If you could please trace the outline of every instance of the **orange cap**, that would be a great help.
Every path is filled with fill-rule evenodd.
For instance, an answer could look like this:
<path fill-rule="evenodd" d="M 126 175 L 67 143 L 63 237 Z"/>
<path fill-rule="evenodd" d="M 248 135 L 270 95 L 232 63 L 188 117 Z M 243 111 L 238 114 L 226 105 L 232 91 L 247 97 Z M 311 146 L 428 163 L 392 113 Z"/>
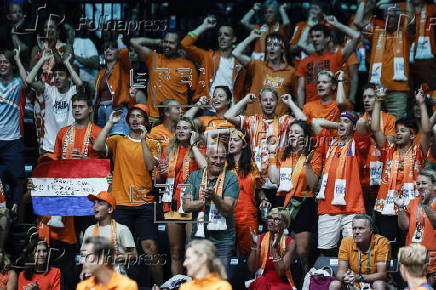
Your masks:
<path fill-rule="evenodd" d="M 95 200 L 102 200 L 110 204 L 115 211 L 116 206 L 116 202 L 111 192 L 103 191 L 102 191 L 97 195 L 89 194 L 87 197 L 90 201 L 95 202 Z"/>
<path fill-rule="evenodd" d="M 130 110 L 131 110 L 135 108 L 140 110 L 146 113 L 148 117 L 149 115 L 150 117 L 150 108 L 149 110 L 148 106 L 141 104 L 136 104 L 132 106 L 131 105 Z"/>

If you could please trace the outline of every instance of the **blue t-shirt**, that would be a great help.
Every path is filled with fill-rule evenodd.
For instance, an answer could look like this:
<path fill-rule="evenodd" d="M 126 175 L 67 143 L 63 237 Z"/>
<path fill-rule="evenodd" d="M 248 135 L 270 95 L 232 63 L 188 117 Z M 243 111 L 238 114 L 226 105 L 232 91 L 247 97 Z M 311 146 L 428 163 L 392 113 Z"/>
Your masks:
<path fill-rule="evenodd" d="M 14 77 L 9 83 L 5 83 L 0 79 L 0 140 L 15 140 L 21 138 L 20 129 L 19 113 L 20 97 L 21 88 L 23 87 L 22 79 L 18 77 Z"/>
<path fill-rule="evenodd" d="M 227 225 L 227 230 L 223 231 L 208 231 L 205 223 L 205 236 L 213 242 L 225 240 L 230 239 L 235 240 L 235 236 L 234 221 L 233 217 L 225 217 Z M 228 171 L 227 171 L 224 178 L 223 193 L 223 197 L 231 197 L 237 200 L 239 195 L 239 188 L 238 179 L 236 175 Z M 205 169 L 201 169 L 190 174 L 188 178 L 186 183 L 191 185 L 193 200 L 198 200 L 199 196 L 199 190 L 204 170 Z M 209 216 L 209 212 L 210 206 L 208 203 L 205 208 L 205 220 L 207 223 Z M 194 223 L 192 232 L 194 236 L 197 229 L 197 224 Z M 216 178 L 215 180 L 209 180 L 209 186 L 214 186 L 216 182 Z M 193 213 L 194 220 L 197 220 L 198 212 Z"/>

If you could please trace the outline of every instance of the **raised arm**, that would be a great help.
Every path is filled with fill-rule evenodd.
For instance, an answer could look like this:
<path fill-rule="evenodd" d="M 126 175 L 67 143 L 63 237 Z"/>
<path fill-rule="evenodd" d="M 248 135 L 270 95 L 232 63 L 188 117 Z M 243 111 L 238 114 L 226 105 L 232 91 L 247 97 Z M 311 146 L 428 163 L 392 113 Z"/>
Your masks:
<path fill-rule="evenodd" d="M 48 52 L 49 51 L 44 51 L 42 57 L 37 61 L 35 65 L 27 76 L 26 79 L 26 83 L 36 90 L 38 94 L 40 94 L 44 92 L 45 87 L 43 82 L 41 81 L 35 81 L 35 78 L 39 70 L 42 66 L 46 60 L 53 58 L 53 54 Z"/>
<path fill-rule="evenodd" d="M 323 118 L 315 118 L 313 119 L 312 120 L 312 128 L 313 134 L 318 134 L 323 128 L 328 129 L 338 129 L 339 127 L 339 123 L 337 122 L 330 121 Z"/>
<path fill-rule="evenodd" d="M 249 36 L 246 38 L 240 43 L 238 45 L 232 52 L 232 55 L 237 59 L 244 65 L 248 65 L 251 59 L 251 58 L 243 53 L 247 46 L 257 38 L 261 36 L 261 32 L 258 30 L 252 30 Z"/>
<path fill-rule="evenodd" d="M 80 78 L 76 72 L 72 67 L 70 61 L 73 55 L 69 54 L 67 55 L 66 55 L 64 60 L 63 61 L 70 74 L 72 80 L 77 87 L 82 87 L 83 85 L 83 83 Z"/>
<path fill-rule="evenodd" d="M 341 31 L 351 38 L 351 40 L 347 42 L 343 50 L 342 51 L 342 56 L 344 61 L 346 61 L 351 54 L 353 52 L 354 52 L 357 47 L 360 37 L 360 32 L 355 30 L 348 26 L 344 25 L 338 21 L 337 20 L 335 16 L 331 15 L 324 18 L 331 25 L 337 29 Z"/>
<path fill-rule="evenodd" d="M 27 73 L 24 67 L 21 62 L 20 55 L 20 48 L 16 49 L 14 49 L 14 59 L 17 66 L 19 70 L 19 73 L 20 77 L 24 83 L 26 83 L 26 79 Z"/>
<path fill-rule="evenodd" d="M 203 154 L 200 151 L 197 145 L 200 139 L 200 137 L 198 133 L 194 131 L 191 131 L 191 135 L 190 142 L 192 153 L 193 151 L 194 158 L 198 165 L 200 169 L 206 168 L 207 166 L 207 161 Z"/>
<path fill-rule="evenodd" d="M 161 44 L 161 39 L 155 39 L 144 37 L 136 37 L 138 38 L 134 38 L 130 39 L 130 43 L 138 54 L 141 60 L 145 61 L 147 56 L 151 53 L 151 49 L 147 46 L 157 46 Z"/>
<path fill-rule="evenodd" d="M 224 114 L 224 118 L 236 126 L 239 127 L 241 126 L 241 121 L 239 117 L 240 112 L 244 109 L 247 104 L 252 103 L 255 101 L 256 96 L 253 94 L 247 94 L 243 99 L 233 106 Z"/>
<path fill-rule="evenodd" d="M 244 15 L 240 22 L 241 24 L 249 30 L 251 30 L 255 29 L 255 25 L 254 25 L 250 23 L 252 18 L 255 14 L 257 12 L 261 9 L 261 3 L 255 3 L 251 9 Z"/>
<path fill-rule="evenodd" d="M 431 139 L 431 132 L 432 130 L 430 121 L 425 101 L 424 91 L 420 89 L 416 95 L 415 98 L 421 112 L 421 132 L 422 134 L 420 140 L 420 144 L 422 148 L 423 152 L 427 152 L 429 148 Z"/>
<path fill-rule="evenodd" d="M 194 106 L 192 106 L 189 110 L 185 112 L 184 117 L 190 118 L 193 119 L 199 110 L 200 110 L 208 103 L 209 99 L 205 96 L 201 96 Z"/>
<path fill-rule="evenodd" d="M 286 27 L 286 26 L 289 27 L 290 25 L 290 20 L 287 13 L 286 14 L 286 9 L 290 8 L 290 4 L 288 3 L 284 3 L 279 6 L 279 13 L 282 19 L 282 25 Z"/>
<path fill-rule="evenodd" d="M 313 45 L 309 40 L 309 32 L 311 27 L 310 26 L 306 26 L 303 30 L 301 34 L 301 36 L 297 44 L 297 47 L 302 50 L 307 54 L 309 55 L 314 53 L 315 51 Z"/>
<path fill-rule="evenodd" d="M 362 29 L 368 24 L 369 24 L 369 19 L 370 13 L 369 13 L 372 8 L 371 8 L 369 3 L 367 3 L 371 1 L 366 1 L 360 0 L 362 1 L 359 1 L 358 9 L 357 9 L 353 23 L 353 24 L 361 30 Z"/>
<path fill-rule="evenodd" d="M 295 118 L 300 120 L 307 121 L 307 117 L 303 112 L 295 103 L 292 99 L 292 96 L 289 94 L 285 94 L 281 96 L 282 101 L 287 105 L 288 105 L 291 110 L 293 113 Z"/>
<path fill-rule="evenodd" d="M 386 137 L 384 133 L 381 129 L 380 127 L 381 109 L 381 102 L 384 98 L 386 93 L 386 89 L 382 87 L 376 89 L 376 93 L 377 95 L 375 104 L 372 112 L 371 121 L 371 129 L 374 135 L 376 142 L 377 145 L 380 149 L 384 145 L 386 141 Z"/>
<path fill-rule="evenodd" d="M 302 109 L 305 103 L 305 77 L 300 77 L 298 78 L 297 87 L 297 102 L 299 107 Z"/>
<path fill-rule="evenodd" d="M 104 127 L 100 132 L 95 141 L 93 146 L 93 150 L 99 152 L 105 152 L 106 150 L 106 138 L 112 128 L 114 124 L 118 123 L 120 121 L 121 111 L 113 111 L 110 116 L 109 120 L 106 123 Z"/>
<path fill-rule="evenodd" d="M 346 95 L 344 87 L 345 75 L 343 71 L 338 71 L 337 73 L 336 71 L 337 79 L 337 83 L 336 102 L 338 107 L 341 111 L 345 111 L 347 109 L 349 101 Z"/>

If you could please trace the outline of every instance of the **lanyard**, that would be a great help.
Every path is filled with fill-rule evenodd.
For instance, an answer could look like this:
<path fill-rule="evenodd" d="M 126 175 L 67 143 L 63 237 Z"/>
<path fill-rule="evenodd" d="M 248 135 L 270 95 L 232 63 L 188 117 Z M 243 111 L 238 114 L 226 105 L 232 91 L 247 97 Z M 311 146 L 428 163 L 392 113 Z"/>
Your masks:
<path fill-rule="evenodd" d="M 367 271 L 370 272 L 371 268 L 370 264 L 371 252 L 371 244 L 368 250 L 367 259 Z M 359 275 L 362 274 L 362 252 L 359 248 L 358 250 L 359 258 Z"/>

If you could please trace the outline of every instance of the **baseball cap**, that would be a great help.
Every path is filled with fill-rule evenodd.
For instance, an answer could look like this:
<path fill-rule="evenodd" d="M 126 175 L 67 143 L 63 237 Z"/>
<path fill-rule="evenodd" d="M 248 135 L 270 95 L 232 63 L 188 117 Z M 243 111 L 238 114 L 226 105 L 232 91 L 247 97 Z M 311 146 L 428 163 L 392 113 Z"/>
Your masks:
<path fill-rule="evenodd" d="M 136 104 L 132 106 L 131 106 L 129 110 L 130 111 L 134 109 L 138 109 L 146 113 L 148 117 L 149 115 L 150 117 L 150 110 L 147 105 L 140 104 Z"/>
<path fill-rule="evenodd" d="M 100 192 L 100 193 L 96 195 L 90 194 L 87 197 L 90 201 L 95 202 L 95 200 L 101 200 L 105 201 L 111 205 L 114 210 L 115 210 L 116 206 L 116 202 L 111 192 L 103 191 Z"/>

